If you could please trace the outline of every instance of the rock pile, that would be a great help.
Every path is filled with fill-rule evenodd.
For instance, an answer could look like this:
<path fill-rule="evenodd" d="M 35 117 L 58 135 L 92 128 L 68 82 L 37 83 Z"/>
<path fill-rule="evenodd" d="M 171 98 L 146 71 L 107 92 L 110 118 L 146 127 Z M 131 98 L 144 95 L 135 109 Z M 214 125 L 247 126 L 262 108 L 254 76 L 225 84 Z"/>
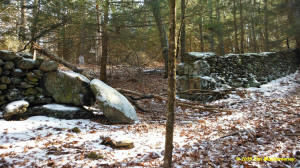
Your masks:
<path fill-rule="evenodd" d="M 98 107 L 102 110 L 104 114 L 112 123 L 123 124 L 131 124 L 138 120 L 138 118 L 135 110 L 126 98 L 114 89 L 95 78 L 92 83 L 87 77 L 72 71 L 59 71 L 57 62 L 41 59 L 33 60 L 31 54 L 19 53 L 15 53 L 11 51 L 0 50 L 0 103 L 1 109 L 5 111 L 0 113 L 0 117 L 3 117 L 8 120 L 18 117 L 27 117 L 37 115 L 42 115 L 59 118 L 68 119 L 90 118 L 94 116 L 92 111 L 85 110 L 82 106 L 92 106 L 97 102 Z"/>
<path fill-rule="evenodd" d="M 11 51 L 0 50 L 0 106 L 4 105 L 10 102 L 23 99 L 27 101 L 31 104 L 44 104 L 53 102 L 53 100 L 49 95 L 47 97 L 42 85 L 42 78 L 45 73 L 52 71 L 56 71 L 58 67 L 58 64 L 54 62 L 41 59 L 33 60 L 29 54 L 17 54 Z M 47 68 L 43 67 L 47 64 Z"/>
<path fill-rule="evenodd" d="M 184 61 L 178 65 L 177 74 L 177 88 L 180 97 L 205 102 L 212 101 L 218 99 L 221 95 L 214 92 L 209 92 L 217 88 L 220 90 L 224 89 L 242 87 L 257 87 L 270 81 L 287 75 L 296 71 L 298 66 L 297 61 L 297 56 L 293 50 L 287 50 L 289 51 L 278 52 L 250 53 L 239 55 L 241 54 L 230 54 L 223 56 L 218 56 L 214 53 L 206 53 L 194 52 L 186 53 Z M 203 91 L 209 91 L 204 93 Z"/>

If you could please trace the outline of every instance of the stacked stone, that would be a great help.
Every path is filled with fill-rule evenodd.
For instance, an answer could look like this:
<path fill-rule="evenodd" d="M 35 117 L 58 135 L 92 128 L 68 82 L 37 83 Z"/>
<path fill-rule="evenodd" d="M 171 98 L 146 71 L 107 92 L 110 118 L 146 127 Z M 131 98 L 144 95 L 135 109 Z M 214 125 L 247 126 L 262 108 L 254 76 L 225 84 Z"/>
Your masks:
<path fill-rule="evenodd" d="M 0 50 L 0 106 L 4 107 L 4 105 L 13 101 L 20 100 L 24 100 L 28 101 L 31 105 L 38 104 L 44 104 L 52 102 L 52 98 L 45 95 L 44 90 L 42 84 L 42 78 L 45 73 L 52 71 L 56 71 L 58 67 L 58 64 L 54 62 L 41 59 L 33 60 L 31 54 L 19 53 L 15 53 L 11 51 L 4 50 Z"/>
<path fill-rule="evenodd" d="M 261 53 L 234 54 L 230 54 L 223 56 L 218 56 L 213 53 L 200 53 L 194 52 L 186 53 L 184 61 L 178 65 L 177 74 L 177 88 L 180 97 L 193 100 L 197 100 L 205 102 L 214 100 L 221 95 L 203 94 L 205 90 L 211 91 L 217 88 L 242 87 L 257 87 L 270 81 L 287 75 L 295 72 L 299 66 L 297 62 L 297 56 L 293 50 L 287 50 L 289 51 Z M 182 93 L 187 91 L 187 93 Z"/>

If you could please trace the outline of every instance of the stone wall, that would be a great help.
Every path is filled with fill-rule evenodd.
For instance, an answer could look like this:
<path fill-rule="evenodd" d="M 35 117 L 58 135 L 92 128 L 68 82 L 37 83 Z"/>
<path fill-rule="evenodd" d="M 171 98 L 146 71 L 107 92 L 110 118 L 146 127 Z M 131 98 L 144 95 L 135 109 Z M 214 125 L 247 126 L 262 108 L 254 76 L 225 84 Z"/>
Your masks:
<path fill-rule="evenodd" d="M 111 123 L 120 124 L 131 124 L 139 119 L 134 108 L 127 99 L 116 90 L 97 79 L 91 81 L 84 75 L 70 71 L 64 71 L 58 70 L 58 65 L 56 62 L 47 60 L 39 57 L 36 61 L 32 59 L 32 55 L 24 53 L 15 53 L 11 51 L 0 50 L 0 119 L 13 120 L 37 115 L 41 115 L 65 119 L 83 119 L 95 117 L 93 110 L 88 110 L 87 106 L 98 106 L 99 110 L 94 112 L 101 111 Z"/>
<path fill-rule="evenodd" d="M 222 97 L 218 92 L 210 92 L 216 89 L 221 90 L 240 87 L 257 87 L 270 81 L 287 75 L 296 71 L 299 66 L 297 57 L 294 51 L 289 50 L 289 51 L 278 52 L 250 53 L 239 55 L 241 54 L 230 54 L 223 56 L 218 56 L 214 53 L 206 53 L 194 52 L 186 53 L 184 62 L 179 64 L 177 70 L 177 89 L 179 97 L 205 102 L 215 100 Z"/>
<path fill-rule="evenodd" d="M 33 60 L 31 54 L 19 53 L 15 53 L 11 51 L 0 50 L 0 106 L 4 107 L 7 103 L 18 100 L 23 99 L 27 101 L 32 105 L 37 104 L 44 104 L 53 102 L 53 100 L 50 96 L 46 96 L 45 90 L 43 89 L 42 82 L 42 78 L 46 72 L 57 71 L 58 64 L 54 62 L 41 59 Z"/>

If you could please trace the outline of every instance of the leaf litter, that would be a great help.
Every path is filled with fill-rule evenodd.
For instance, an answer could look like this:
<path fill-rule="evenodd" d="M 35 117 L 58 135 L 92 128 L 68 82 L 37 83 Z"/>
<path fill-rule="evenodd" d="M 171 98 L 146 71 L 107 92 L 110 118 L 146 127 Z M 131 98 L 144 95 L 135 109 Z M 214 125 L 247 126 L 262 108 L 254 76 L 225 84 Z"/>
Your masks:
<path fill-rule="evenodd" d="M 173 155 L 174 167 L 281 167 L 300 167 L 300 85 L 299 72 L 273 81 L 258 88 L 239 89 L 224 99 L 212 102 L 210 104 L 223 106 L 232 110 L 232 112 L 224 112 L 209 114 L 209 112 L 193 110 L 188 108 L 178 107 L 176 111 L 176 124 L 174 132 L 174 150 Z M 130 125 L 109 125 L 89 120 L 66 120 L 40 116 L 34 116 L 22 121 L 6 121 L 0 118 L 0 167 L 160 167 L 163 162 L 165 127 L 165 115 L 154 111 L 152 114 L 138 113 L 141 122 Z M 122 150 L 103 144 L 103 137 L 109 137 L 116 141 L 128 140 L 134 143 L 134 149 Z M 251 157 L 262 158 L 266 157 L 289 158 L 296 158 L 295 162 L 253 161 L 237 161 L 237 157 Z M 163 108 L 166 102 L 148 101 L 152 109 Z M 161 82 L 161 78 L 156 80 Z M 71 131 L 75 129 L 81 131 Z M 161 90 L 165 88 L 156 88 Z"/>

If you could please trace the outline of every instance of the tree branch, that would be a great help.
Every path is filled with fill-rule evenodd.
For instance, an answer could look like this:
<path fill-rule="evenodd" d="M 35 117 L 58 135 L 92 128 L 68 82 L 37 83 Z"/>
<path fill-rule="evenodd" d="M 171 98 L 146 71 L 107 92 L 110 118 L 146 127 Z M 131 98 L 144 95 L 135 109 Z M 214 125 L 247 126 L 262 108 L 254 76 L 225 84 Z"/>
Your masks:
<path fill-rule="evenodd" d="M 46 56 L 52 60 L 64 65 L 65 66 L 69 68 L 75 72 L 80 73 L 84 72 L 83 71 L 82 69 L 79 69 L 75 66 L 70 63 L 63 60 L 56 55 L 50 51 L 46 49 L 43 49 L 42 47 L 35 43 L 33 43 L 33 48 L 41 54 Z"/>
<path fill-rule="evenodd" d="M 65 23 L 66 25 L 66 20 L 68 19 L 64 19 L 62 22 L 52 25 L 48 28 L 43 30 L 37 35 L 33 38 L 26 44 L 22 50 L 18 51 L 19 52 L 25 51 L 29 45 L 37 40 L 42 37 L 49 33 L 49 32 L 58 28 L 59 27 L 64 25 Z"/>

